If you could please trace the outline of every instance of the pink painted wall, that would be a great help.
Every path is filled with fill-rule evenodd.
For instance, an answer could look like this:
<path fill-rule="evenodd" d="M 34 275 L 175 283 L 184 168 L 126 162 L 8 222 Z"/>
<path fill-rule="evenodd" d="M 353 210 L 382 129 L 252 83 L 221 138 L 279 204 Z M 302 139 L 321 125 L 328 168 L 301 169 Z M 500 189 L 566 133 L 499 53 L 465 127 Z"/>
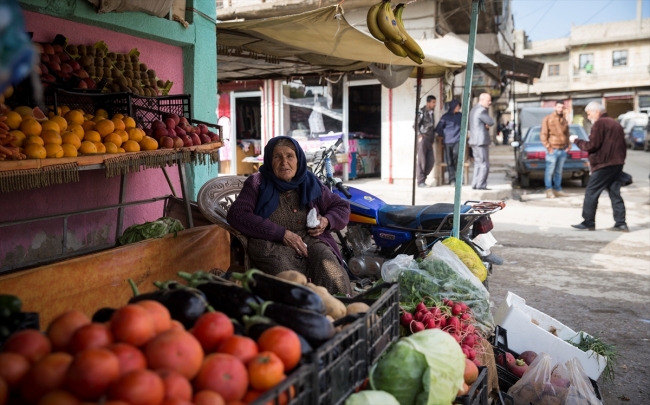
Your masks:
<path fill-rule="evenodd" d="M 66 36 L 70 43 L 91 45 L 103 39 L 111 51 L 125 53 L 136 47 L 141 52 L 140 60 L 156 71 L 159 78 L 175 82 L 171 93 L 178 94 L 183 92 L 183 61 L 181 48 L 108 30 L 27 11 L 24 11 L 27 31 L 34 32 L 34 41 L 49 42 L 58 34 Z M 51 186 L 39 189 L 0 194 L 0 222 L 63 213 L 118 203 L 120 176 L 106 179 L 104 170 L 80 171 L 80 182 Z M 44 256 L 61 249 L 62 220 L 58 219 L 34 224 L 0 228 L 0 268 L 13 263 Z M 68 222 L 68 243 L 75 251 L 102 241 L 114 242 L 117 210 L 72 217 Z M 126 201 L 141 200 L 171 193 L 161 169 L 150 169 L 128 175 Z M 133 224 L 154 220 L 163 215 L 163 202 L 125 208 L 124 229 Z M 175 190 L 180 195 L 180 185 L 177 167 L 167 168 Z"/>

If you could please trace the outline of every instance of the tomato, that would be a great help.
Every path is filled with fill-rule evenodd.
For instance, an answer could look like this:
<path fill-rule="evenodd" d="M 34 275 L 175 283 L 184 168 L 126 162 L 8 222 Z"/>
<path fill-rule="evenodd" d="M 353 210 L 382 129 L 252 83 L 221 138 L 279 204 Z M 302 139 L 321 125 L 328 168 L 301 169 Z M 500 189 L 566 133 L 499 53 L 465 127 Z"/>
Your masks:
<path fill-rule="evenodd" d="M 100 348 L 98 349 L 88 349 L 76 354 L 66 374 L 65 385 L 69 391 L 80 399 L 93 401 L 98 399 L 102 395 L 109 385 L 119 377 L 119 360 L 115 354 L 107 349 Z"/>
<path fill-rule="evenodd" d="M 186 331 L 185 326 L 184 328 L 183 324 L 176 320 L 173 320 L 171 321 L 170 330 L 185 331 Z"/>
<path fill-rule="evenodd" d="M 225 401 L 221 395 L 213 391 L 207 390 L 203 390 L 198 392 L 194 395 L 193 402 L 196 405 L 226 405 Z"/>
<path fill-rule="evenodd" d="M 255 356 L 258 354 L 258 347 L 253 339 L 246 337 L 237 335 L 233 335 L 220 344 L 217 350 L 218 353 L 230 354 L 240 359 L 245 364 Z"/>
<path fill-rule="evenodd" d="M 92 324 L 85 325 L 77 329 L 72 336 L 69 344 L 68 351 L 75 354 L 87 349 L 94 348 L 104 348 L 113 343 L 113 337 L 107 325 L 99 323 L 90 323 Z"/>
<path fill-rule="evenodd" d="M 143 300 L 134 304 L 144 308 L 148 311 L 152 318 L 154 322 L 154 326 L 155 334 L 165 331 L 171 328 L 171 317 L 169 311 L 165 306 L 160 303 L 156 301 L 150 300 Z"/>
<path fill-rule="evenodd" d="M 109 399 L 114 400 L 122 400 L 132 405 L 159 405 L 163 402 L 165 394 L 165 388 L 162 380 L 159 375 L 150 370 L 134 370 L 122 376 L 110 386 L 108 394 Z"/>
<path fill-rule="evenodd" d="M 141 346 L 154 337 L 156 333 L 155 328 L 154 318 L 145 307 L 139 305 L 131 304 L 118 309 L 111 317 L 111 329 L 116 341 L 130 344 L 137 347 Z"/>
<path fill-rule="evenodd" d="M 250 385 L 256 390 L 265 391 L 275 386 L 284 379 L 284 366 L 281 359 L 274 353 L 269 351 L 265 351 L 260 353 L 251 360 L 248 364 L 248 372 L 250 380 Z"/>
<path fill-rule="evenodd" d="M 56 352 L 47 355 L 32 367 L 21 383 L 21 392 L 23 399 L 29 403 L 36 404 L 41 398 L 45 394 L 62 386 L 64 381 L 67 370 L 72 362 L 73 358 L 70 354 L 62 352 Z"/>
<path fill-rule="evenodd" d="M 0 405 L 2 405 L 6 404 L 8 396 L 9 396 L 9 387 L 6 381 L 1 377 L 0 378 Z"/>
<path fill-rule="evenodd" d="M 67 391 L 59 390 L 54 390 L 56 391 L 51 391 L 44 395 L 39 401 L 38 405 L 79 405 L 80 401 L 74 396 Z"/>
<path fill-rule="evenodd" d="M 2 352 L 10 352 L 17 353 L 22 355 L 33 364 L 35 363 L 47 354 L 51 352 L 51 344 L 48 338 L 37 330 L 27 329 L 12 334 L 5 342 L 2 347 Z"/>
<path fill-rule="evenodd" d="M 234 335 L 234 326 L 228 316 L 220 312 L 208 312 L 197 319 L 197 320 L 191 332 L 198 340 L 206 353 L 213 353 L 221 343 L 230 337 Z"/>
<path fill-rule="evenodd" d="M 237 358 L 228 354 L 215 353 L 207 356 L 199 373 L 194 380 L 194 386 L 197 391 L 206 390 L 211 390 L 220 394 L 225 401 L 239 400 L 244 397 L 248 387 L 249 380 L 245 365 Z"/>
<path fill-rule="evenodd" d="M 176 371 L 166 370 L 158 370 L 157 372 L 162 379 L 165 389 L 165 399 L 178 398 L 187 401 L 192 401 L 192 386 L 188 380 Z"/>
<path fill-rule="evenodd" d="M 253 402 L 263 394 L 264 393 L 260 391 L 250 390 L 245 395 L 242 400 L 242 402 L 247 403 Z"/>
<path fill-rule="evenodd" d="M 120 364 L 120 376 L 134 370 L 143 369 L 147 368 L 147 363 L 144 354 L 137 348 L 126 343 L 115 343 L 107 347 L 107 348 L 117 356 Z"/>
<path fill-rule="evenodd" d="M 25 356 L 17 353 L 6 352 L 4 353 L 0 353 L 0 378 L 3 378 L 10 388 L 18 386 L 23 377 L 27 374 L 31 365 Z"/>
<path fill-rule="evenodd" d="M 178 398 L 168 398 L 170 399 L 166 399 L 162 404 L 163 405 L 193 405 L 192 402 L 188 401 Z"/>
<path fill-rule="evenodd" d="M 204 357 L 203 351 L 200 344 L 192 334 L 182 331 L 169 330 L 161 333 L 147 343 L 144 348 L 145 355 L 149 368 L 154 370 L 161 369 L 167 369 L 176 371 L 188 379 L 193 379 L 199 371 Z"/>
<path fill-rule="evenodd" d="M 274 326 L 264 331 L 260 336 L 257 341 L 260 351 L 270 351 L 276 354 L 283 362 L 285 372 L 291 371 L 300 362 L 301 356 L 301 346 L 299 336 L 292 330 L 282 326 Z"/>
<path fill-rule="evenodd" d="M 75 331 L 81 327 L 90 324 L 91 320 L 83 313 L 79 311 L 69 311 L 60 315 L 51 322 L 46 333 L 52 344 L 54 351 L 63 351 L 67 349 L 70 341 Z"/>

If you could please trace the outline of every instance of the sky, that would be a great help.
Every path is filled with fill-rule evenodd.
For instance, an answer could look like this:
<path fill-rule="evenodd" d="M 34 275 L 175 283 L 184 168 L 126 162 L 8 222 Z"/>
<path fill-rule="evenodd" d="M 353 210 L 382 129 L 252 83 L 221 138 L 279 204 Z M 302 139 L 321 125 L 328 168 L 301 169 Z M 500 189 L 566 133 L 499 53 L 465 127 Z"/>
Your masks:
<path fill-rule="evenodd" d="M 524 29 L 531 41 L 565 37 L 569 35 L 572 23 L 576 25 L 594 24 L 607 22 L 627 20 L 635 20 L 636 14 L 637 0 L 512 0 L 515 29 Z M 650 18 L 650 0 L 642 0 L 643 6 L 643 18 Z"/>

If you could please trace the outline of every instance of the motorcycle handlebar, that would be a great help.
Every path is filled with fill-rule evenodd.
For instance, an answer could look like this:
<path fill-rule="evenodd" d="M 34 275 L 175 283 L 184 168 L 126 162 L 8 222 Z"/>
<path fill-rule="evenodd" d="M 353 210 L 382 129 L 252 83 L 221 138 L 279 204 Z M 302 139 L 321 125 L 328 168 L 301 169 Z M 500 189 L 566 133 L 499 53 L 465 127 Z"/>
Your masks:
<path fill-rule="evenodd" d="M 335 185 L 338 190 L 345 195 L 347 199 L 351 199 L 352 197 L 352 196 L 344 186 L 342 183 L 343 182 L 337 182 Z"/>

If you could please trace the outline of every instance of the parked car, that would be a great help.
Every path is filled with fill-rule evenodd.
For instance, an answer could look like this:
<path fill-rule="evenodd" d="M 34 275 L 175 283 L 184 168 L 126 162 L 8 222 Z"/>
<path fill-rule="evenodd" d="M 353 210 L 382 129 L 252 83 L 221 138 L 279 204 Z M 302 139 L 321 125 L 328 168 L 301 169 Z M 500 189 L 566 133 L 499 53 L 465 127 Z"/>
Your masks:
<path fill-rule="evenodd" d="M 626 143 L 629 149 L 645 148 L 644 147 L 646 135 L 646 131 L 645 127 L 641 126 L 634 126 L 625 136 Z"/>
<path fill-rule="evenodd" d="M 529 187 L 531 179 L 543 179 L 544 177 L 546 162 L 546 149 L 540 140 L 540 136 L 541 126 L 532 126 L 527 132 L 522 142 L 512 142 L 511 144 L 515 152 L 515 164 L 520 186 L 523 188 Z M 563 168 L 563 180 L 574 179 L 580 179 L 583 187 L 587 185 L 590 176 L 588 158 L 588 153 L 579 149 L 574 143 L 569 152 Z M 583 140 L 588 140 L 588 137 L 581 125 L 569 125 L 570 135 L 576 135 Z"/>

